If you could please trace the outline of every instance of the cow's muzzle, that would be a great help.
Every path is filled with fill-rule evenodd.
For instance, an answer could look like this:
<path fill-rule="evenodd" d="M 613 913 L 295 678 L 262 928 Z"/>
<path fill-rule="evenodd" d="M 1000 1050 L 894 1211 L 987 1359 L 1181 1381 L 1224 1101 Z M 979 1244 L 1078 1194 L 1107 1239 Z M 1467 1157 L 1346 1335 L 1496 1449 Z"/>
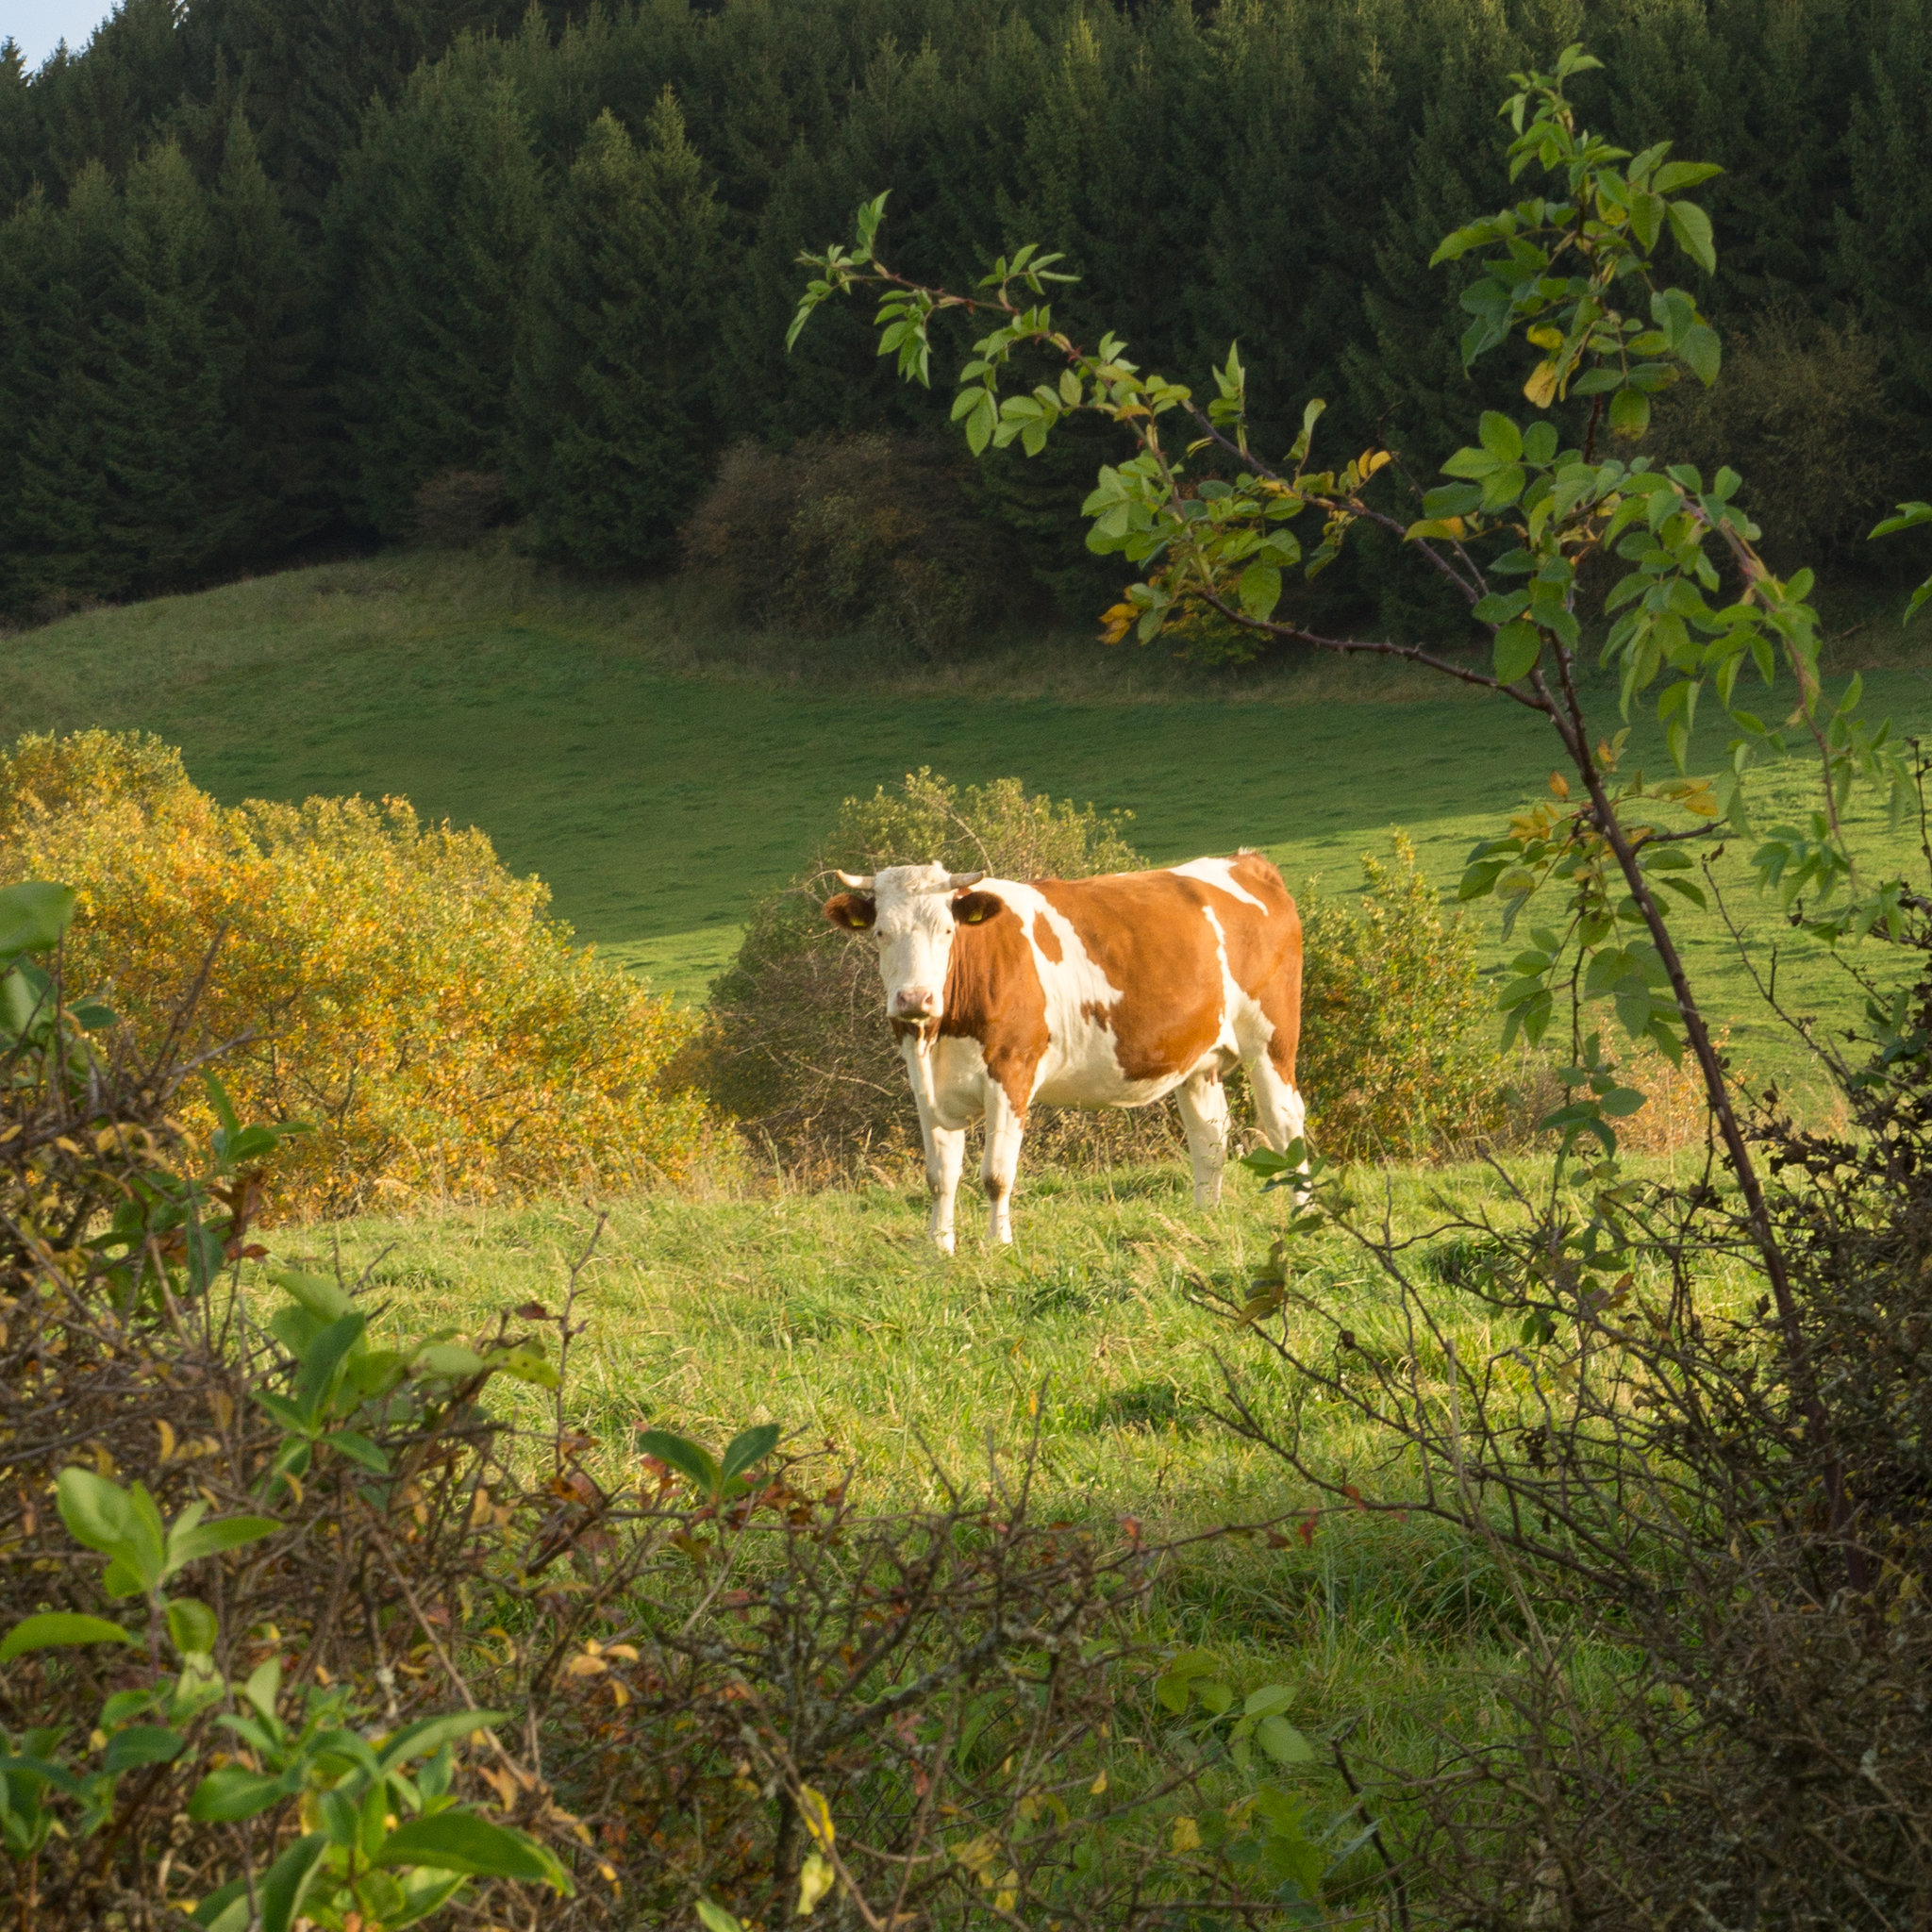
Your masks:
<path fill-rule="evenodd" d="M 891 1017 L 898 1020 L 938 1019 L 941 1009 L 940 996 L 934 990 L 917 987 L 901 988 L 892 995 Z"/>

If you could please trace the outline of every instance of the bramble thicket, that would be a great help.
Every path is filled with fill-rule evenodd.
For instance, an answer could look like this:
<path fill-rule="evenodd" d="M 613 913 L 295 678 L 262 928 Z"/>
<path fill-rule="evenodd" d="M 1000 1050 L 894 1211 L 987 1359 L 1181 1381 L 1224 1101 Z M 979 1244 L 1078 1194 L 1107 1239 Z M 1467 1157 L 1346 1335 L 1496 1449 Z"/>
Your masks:
<path fill-rule="evenodd" d="M 1154 365 L 1200 368 L 1240 341 L 1257 428 L 1284 447 L 1308 399 L 1324 397 L 1340 446 L 1383 441 L 1426 466 L 1468 415 L 1454 276 L 1424 266 L 1439 234 L 1506 192 L 1506 142 L 1487 106 L 1510 70 L 1579 35 L 1608 58 L 1593 105 L 1635 150 L 1667 136 L 1724 168 L 1707 192 L 1717 264 L 1692 283 L 1714 324 L 1747 336 L 1780 408 L 1724 419 L 1725 455 L 1753 485 L 1803 424 L 1808 458 L 1859 486 L 1867 523 L 1891 497 L 1932 494 L 1932 262 L 1918 189 L 1932 165 L 1932 14 L 1925 0 L 1170 0 L 1126 8 L 1066 0 L 794 0 L 713 6 L 518 0 L 126 1 L 92 40 L 32 73 L 0 54 L 0 411 L 17 430 L 0 448 L 0 612 L 19 620 L 238 571 L 311 545 L 439 532 L 450 477 L 484 478 L 552 555 L 598 569 L 661 566 L 726 447 L 862 431 L 942 437 L 943 413 L 891 383 L 858 318 L 832 317 L 790 358 L 780 347 L 795 258 L 890 185 L 891 258 L 917 278 L 1047 237 L 1081 278 L 1062 306 L 1077 335 L 1118 325 Z M 973 517 L 1016 548 L 1040 590 L 1081 615 L 1110 575 L 1068 539 L 1088 475 L 1116 447 L 1095 425 L 1030 464 L 1002 453 L 974 470 Z M 1457 603 L 1390 571 L 1387 546 L 1367 535 L 1323 586 L 1338 606 L 1455 625 Z M 1852 530 L 1774 494 L 1753 502 L 1779 557 Z M 1658 439 L 1707 468 L 1710 423 L 1660 421 Z M 1473 400 L 1499 406 L 1511 391 L 1481 369 Z"/>

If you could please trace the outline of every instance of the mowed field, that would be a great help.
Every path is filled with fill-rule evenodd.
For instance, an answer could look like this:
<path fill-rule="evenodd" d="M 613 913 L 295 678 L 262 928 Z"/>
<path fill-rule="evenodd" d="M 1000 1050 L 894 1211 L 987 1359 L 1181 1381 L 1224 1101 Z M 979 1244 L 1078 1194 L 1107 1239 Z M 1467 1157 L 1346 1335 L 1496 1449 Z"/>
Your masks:
<path fill-rule="evenodd" d="M 73 618 L 6 641 L 0 735 L 89 724 L 144 727 L 182 746 L 194 778 L 225 800 L 349 792 L 408 795 L 425 815 L 482 826 L 508 864 L 549 882 L 556 910 L 608 956 L 681 998 L 697 1001 L 734 948 L 749 903 L 791 876 L 832 822 L 840 802 L 924 764 L 961 783 L 1016 774 L 1035 789 L 1134 813 L 1131 837 L 1159 862 L 1253 843 L 1276 858 L 1294 891 L 1350 891 L 1362 851 L 1386 849 L 1391 825 L 1410 833 L 1432 877 L 1452 887 L 1471 844 L 1543 790 L 1557 750 L 1533 716 L 1404 669 L 1322 661 L 1256 673 L 1195 673 L 1156 652 L 1105 652 L 1083 634 L 1001 639 L 960 664 L 894 661 L 857 644 L 796 643 L 739 633 L 680 585 L 584 589 L 502 550 L 464 555 L 394 553 Z M 1685 933 L 1709 1001 L 1754 1068 L 1802 1081 L 1806 1056 L 1762 1011 L 1719 921 L 1686 914 Z M 1733 869 L 1732 910 L 1766 965 L 1780 947 L 1780 991 L 1800 1009 L 1831 1013 L 1854 998 L 1850 983 Z M 1892 667 L 1867 673 L 1866 710 L 1909 731 L 1932 724 L 1932 684 L 1890 618 L 1863 626 L 1858 646 Z M 1800 797 L 1808 774 L 1794 761 L 1761 786 L 1766 819 Z M 1873 849 L 1904 860 L 1909 841 L 1867 825 Z M 1641 726 L 1634 741 L 1655 773 L 1665 761 Z M 1605 729 L 1619 723 L 1608 689 L 1600 697 Z M 1714 731 L 1698 747 L 1707 760 L 1723 751 Z"/>

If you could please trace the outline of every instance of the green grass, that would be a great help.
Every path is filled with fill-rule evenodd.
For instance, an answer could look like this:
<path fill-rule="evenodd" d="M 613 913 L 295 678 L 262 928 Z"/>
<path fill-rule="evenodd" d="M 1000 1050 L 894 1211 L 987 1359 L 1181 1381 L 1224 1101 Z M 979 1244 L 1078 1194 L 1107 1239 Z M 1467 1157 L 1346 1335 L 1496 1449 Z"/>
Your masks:
<path fill-rule="evenodd" d="M 989 1250 L 974 1231 L 948 1261 L 925 1244 L 923 1198 L 883 1188 L 705 1201 L 663 1195 L 617 1203 L 580 1278 L 574 1318 L 585 1326 L 566 1366 L 565 1417 L 596 1439 L 592 1471 L 613 1488 L 631 1478 L 637 1427 L 668 1427 L 716 1448 L 741 1427 L 775 1420 L 797 1445 L 856 1469 L 860 1500 L 878 1507 L 937 1500 L 943 1479 L 977 1489 L 995 1455 L 1008 1471 L 1037 1430 L 1039 1507 L 1045 1513 L 1108 1524 L 1130 1513 L 1158 1538 L 1282 1516 L 1316 1500 L 1278 1459 L 1216 1419 L 1231 1375 L 1262 1416 L 1284 1421 L 1292 1391 L 1286 1374 L 1252 1335 L 1198 1305 L 1194 1283 L 1243 1284 L 1278 1231 L 1282 1205 L 1239 1173 L 1219 1213 L 1197 1215 L 1175 1166 L 1079 1177 L 1038 1174 L 1023 1180 L 1013 1249 Z M 1431 1724 L 1471 1714 L 1521 1639 L 1507 1589 L 1488 1555 L 1440 1523 L 1346 1514 L 1326 1518 L 1311 1542 L 1212 1541 L 1166 1563 L 1152 1637 L 1213 1648 L 1245 1685 L 1280 1680 L 1295 1689 L 1295 1722 L 1324 1729 L 1361 1712 L 1370 1751 L 1415 1745 Z M 498 1313 L 535 1298 L 554 1311 L 597 1220 L 591 1207 L 554 1205 L 512 1213 L 482 1208 L 407 1221 L 363 1221 L 275 1237 L 278 1259 L 367 1278 L 380 1334 L 492 1331 Z M 1402 1347 L 1393 1293 L 1367 1257 L 1332 1233 L 1305 1248 L 1296 1285 L 1347 1320 L 1366 1346 Z M 1371 1496 L 1407 1493 L 1407 1467 L 1359 1418 L 1317 1404 L 1303 1413 L 1304 1444 Z M 1427 1194 L 1468 1206 L 1494 1196 L 1493 1178 L 1475 1168 L 1387 1174 L 1397 1224 L 1418 1228 L 1440 1218 Z M 1463 1358 L 1490 1360 L 1506 1342 L 1474 1306 L 1446 1313 Z M 499 1387 L 533 1421 L 552 1399 L 533 1388 Z M 1291 1317 L 1306 1340 L 1320 1324 L 1304 1312 Z"/>
<path fill-rule="evenodd" d="M 1541 787 L 1557 751 L 1536 718 L 1411 671 L 1324 661 L 1256 673 L 1197 673 L 1155 654 L 1108 653 L 1074 635 L 997 639 L 958 665 L 893 659 L 861 643 L 805 644 L 739 632 L 677 584 L 586 589 L 503 550 L 459 556 L 400 553 L 78 616 L 9 641 L 0 734 L 93 724 L 146 727 L 183 746 L 192 774 L 221 797 L 404 793 L 427 814 L 483 826 L 512 868 L 541 874 L 579 935 L 680 997 L 697 999 L 734 948 L 748 902 L 790 876 L 845 797 L 926 764 L 963 783 L 1016 773 L 1036 788 L 1133 811 L 1135 841 L 1160 862 L 1252 842 L 1277 858 L 1294 887 L 1351 888 L 1359 853 L 1407 826 L 1432 877 L 1452 884 L 1470 844 Z M 1762 1013 L 1716 920 L 1686 919 L 1692 963 L 1746 1057 L 1765 1070 L 1803 1077 L 1804 1058 Z M 1932 724 L 1932 683 L 1882 619 L 1867 620 L 1858 646 L 1890 666 L 1869 674 L 1867 709 L 1914 727 Z M 1801 940 L 1788 943 L 1779 984 L 1800 1008 L 1842 1011 L 1849 991 Z M 1782 931 L 1770 908 L 1740 887 L 1737 908 L 1760 947 Z M 1806 774 L 1792 768 L 1772 777 L 1770 795 L 1798 796 Z"/>

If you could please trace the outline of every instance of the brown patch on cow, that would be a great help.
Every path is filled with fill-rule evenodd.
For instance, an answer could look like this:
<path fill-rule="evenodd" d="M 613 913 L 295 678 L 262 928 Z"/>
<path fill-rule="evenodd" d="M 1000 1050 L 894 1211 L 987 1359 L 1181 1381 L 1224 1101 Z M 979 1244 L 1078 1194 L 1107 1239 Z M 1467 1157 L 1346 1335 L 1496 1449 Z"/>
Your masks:
<path fill-rule="evenodd" d="M 1166 872 L 1116 875 L 1094 881 L 1039 881 L 1035 887 L 1074 927 L 1088 954 L 1121 995 L 1107 1008 L 1086 1002 L 1084 1016 L 1111 1027 L 1121 1071 L 1133 1080 L 1172 1079 L 1198 1064 L 1222 1031 L 1223 988 L 1215 933 L 1206 915 L 1211 909 L 1223 931 L 1231 973 L 1273 1024 L 1269 1059 L 1291 1082 L 1298 1036 L 1301 968 L 1301 922 L 1275 868 L 1257 854 L 1242 853 L 1232 863 L 1232 882 L 1263 903 L 1259 908 L 1205 881 Z"/>
<path fill-rule="evenodd" d="M 835 896 L 824 903 L 823 913 L 829 922 L 849 931 L 859 932 L 871 930 L 876 922 L 876 901 L 873 895 L 846 892 Z"/>
<path fill-rule="evenodd" d="M 1052 963 L 1060 963 L 1063 959 L 1063 949 L 1044 911 L 1036 914 L 1033 928 L 1033 941 L 1041 955 Z"/>
<path fill-rule="evenodd" d="M 973 895 L 992 900 L 998 913 L 958 927 L 951 952 L 939 1032 L 941 1037 L 971 1038 L 980 1042 L 990 1074 L 1000 1084 L 1023 1124 L 1038 1067 L 1050 1043 L 1045 997 L 1022 920 L 991 893 Z"/>
<path fill-rule="evenodd" d="M 1092 1000 L 1082 1001 L 1079 1010 L 1082 1018 L 1091 1024 L 1111 1030 L 1114 1003 Z"/>

